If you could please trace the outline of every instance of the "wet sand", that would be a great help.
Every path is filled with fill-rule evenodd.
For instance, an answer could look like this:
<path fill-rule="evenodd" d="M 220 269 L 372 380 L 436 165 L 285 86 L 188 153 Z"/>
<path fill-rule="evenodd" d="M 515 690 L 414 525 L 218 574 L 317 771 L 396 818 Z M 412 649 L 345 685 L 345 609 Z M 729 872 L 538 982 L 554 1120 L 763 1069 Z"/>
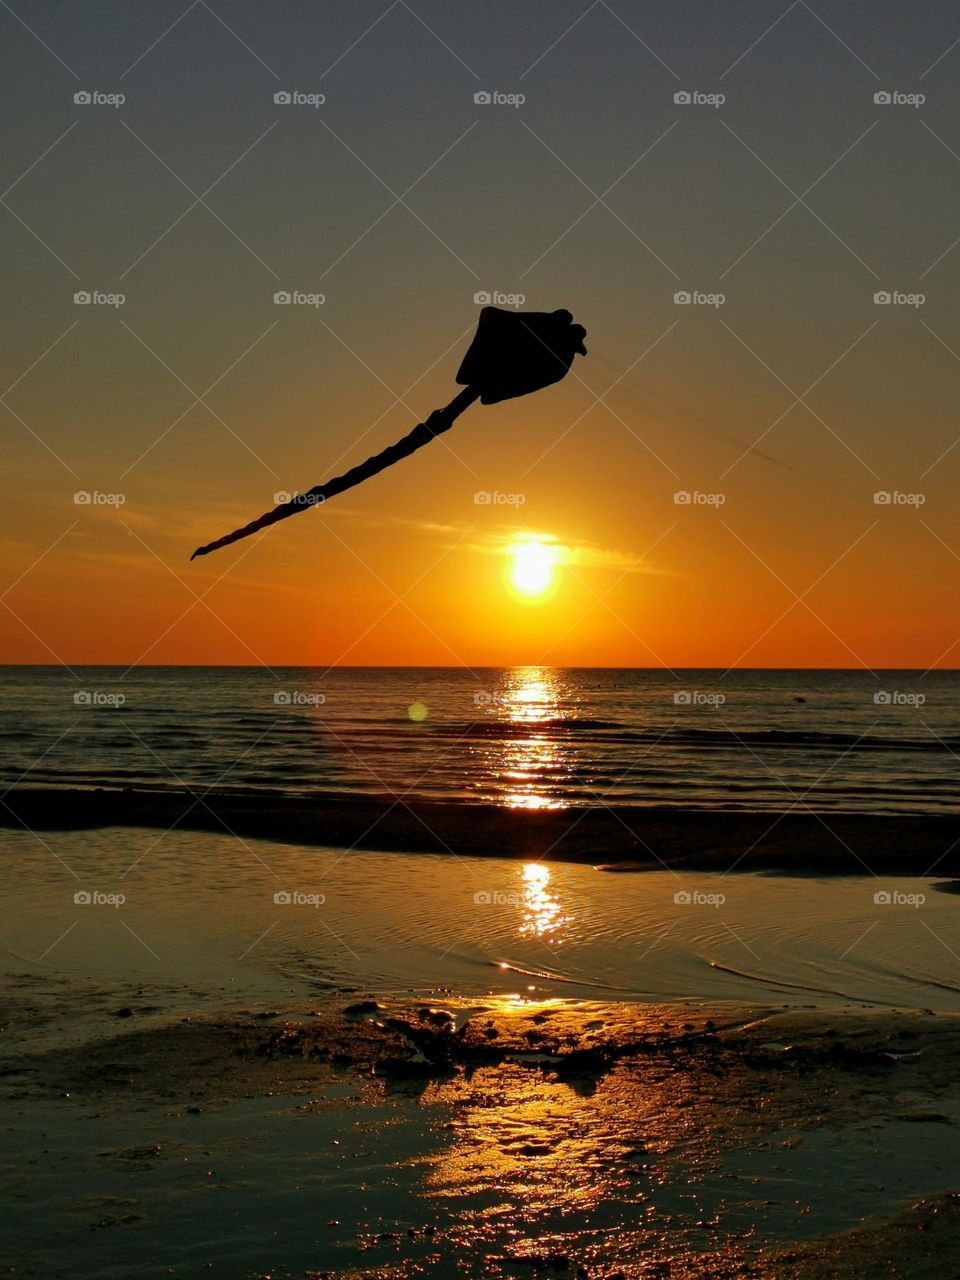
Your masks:
<path fill-rule="evenodd" d="M 583 1277 L 770 1278 L 944 1276 L 960 1239 L 957 1061 L 960 1018 L 919 1013 L 838 1013 L 766 1007 L 723 1009 L 553 1001 L 451 1001 L 438 992 L 429 1004 L 343 992 L 311 1006 L 224 1008 L 212 1001 L 173 1015 L 162 990 L 101 988 L 40 976 L 16 975 L 3 991 L 0 1078 L 6 1122 L 2 1176 L 10 1208 L 3 1231 L 2 1261 L 12 1275 L 53 1277 L 190 1276 L 511 1277 L 553 1274 Z"/>
<path fill-rule="evenodd" d="M 0 827 L 42 831 L 124 826 L 222 832 L 263 839 L 374 850 L 504 856 L 633 865 L 639 868 L 666 866 L 698 870 L 791 871 L 796 874 L 960 875 L 960 818 L 954 815 L 817 814 L 801 806 L 781 814 L 677 808 L 592 808 L 532 811 L 481 804 L 412 803 L 403 798 L 279 797 L 254 792 L 95 790 L 23 788 L 8 792 L 0 808 Z"/>
<path fill-rule="evenodd" d="M 325 848 L 331 827 L 318 810 L 294 807 L 301 843 L 235 839 L 197 802 L 199 834 L 147 829 L 157 814 L 147 803 L 132 826 L 103 828 L 96 798 L 59 838 L 7 832 L 1 873 L 7 970 L 0 979 L 1 1273 L 46 1280 L 118 1280 L 197 1276 L 403 1280 L 568 1276 L 583 1280 L 729 1280 L 943 1278 L 960 1243 L 960 1086 L 955 1075 L 960 1033 L 954 976 L 956 901 L 929 880 L 897 881 L 924 906 L 875 905 L 876 882 L 862 873 L 843 881 L 820 845 L 828 876 L 727 876 L 723 908 L 687 901 L 718 888 L 713 873 L 687 875 L 700 856 L 731 866 L 731 830 L 746 840 L 759 816 L 633 811 L 634 835 L 646 819 L 673 836 L 615 854 L 577 814 L 488 814 L 523 857 L 431 857 L 409 827 L 410 856 Z M 891 869 L 927 870 L 953 823 L 881 818 Z M 769 868 L 811 871 L 800 835 L 825 828 L 809 813 L 780 822 L 792 841 L 765 851 Z M 324 908 L 277 904 L 276 889 L 326 890 Z M 125 890 L 125 906 L 77 905 L 76 889 Z M 523 862 L 558 829 L 561 843 L 536 867 Z M 37 831 L 71 824 L 54 808 L 34 814 Z M 664 847 L 680 871 L 666 873 L 651 852 Z M 933 869 L 949 875 L 952 853 Z M 247 816 L 265 817 L 258 797 Z"/>

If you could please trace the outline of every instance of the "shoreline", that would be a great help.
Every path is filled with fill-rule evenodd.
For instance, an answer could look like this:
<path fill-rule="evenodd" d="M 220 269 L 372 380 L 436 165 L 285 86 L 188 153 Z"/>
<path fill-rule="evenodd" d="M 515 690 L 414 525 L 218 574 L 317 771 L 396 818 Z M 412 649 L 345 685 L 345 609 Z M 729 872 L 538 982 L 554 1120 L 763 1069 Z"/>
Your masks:
<path fill-rule="evenodd" d="M 7 792 L 0 807 L 0 829 L 66 831 L 113 827 L 180 828 L 312 846 L 356 848 L 371 851 L 508 857 L 608 864 L 615 870 L 676 869 L 831 875 L 960 876 L 960 814 L 867 814 L 789 810 L 785 813 L 655 807 L 598 807 L 529 811 L 484 804 L 458 804 L 384 797 L 283 796 L 246 792 L 15 788 Z"/>

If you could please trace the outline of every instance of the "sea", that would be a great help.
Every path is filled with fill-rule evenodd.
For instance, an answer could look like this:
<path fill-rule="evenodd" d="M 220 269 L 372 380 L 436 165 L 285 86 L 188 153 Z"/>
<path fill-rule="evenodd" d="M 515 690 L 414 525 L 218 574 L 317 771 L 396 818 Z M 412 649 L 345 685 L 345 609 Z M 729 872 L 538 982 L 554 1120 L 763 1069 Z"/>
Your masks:
<path fill-rule="evenodd" d="M 619 875 L 597 850 L 597 866 L 487 852 L 483 857 L 324 846 L 322 831 L 307 845 L 180 828 L 0 830 L 0 966 L 12 982 L 92 983 L 119 1007 L 137 1000 L 181 1012 L 195 1000 L 284 1003 L 329 992 L 410 993 L 430 999 L 693 1001 L 960 1010 L 960 899 L 936 884 L 936 859 L 918 847 L 915 876 L 889 884 L 871 875 L 808 877 L 800 856 L 793 876 L 706 874 L 667 868 Z M 0 670 L 0 797 L 9 787 L 207 789 L 265 796 L 396 797 L 460 803 L 465 824 L 480 803 L 516 810 L 681 806 L 723 814 L 732 810 L 922 814 L 955 811 L 960 797 L 960 674 L 952 672 L 758 671 L 514 668 L 75 668 L 18 666 Z"/>
<path fill-rule="evenodd" d="M 9 666 L 0 669 L 0 786 L 177 789 L 196 787 L 297 795 L 404 797 L 530 809 L 558 809 L 581 806 L 668 806 L 781 812 L 794 806 L 834 812 L 930 813 L 955 811 L 960 799 L 960 671 L 702 670 L 360 667 L 109 667 Z"/>

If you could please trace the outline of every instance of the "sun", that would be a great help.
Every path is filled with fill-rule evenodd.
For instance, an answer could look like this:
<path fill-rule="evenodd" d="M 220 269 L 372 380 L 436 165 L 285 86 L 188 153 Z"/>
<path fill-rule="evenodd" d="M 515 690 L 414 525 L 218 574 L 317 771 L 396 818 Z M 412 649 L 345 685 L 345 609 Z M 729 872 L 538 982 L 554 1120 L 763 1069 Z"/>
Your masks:
<path fill-rule="evenodd" d="M 554 545 L 536 538 L 527 538 L 514 543 L 507 549 L 511 562 L 509 575 L 511 584 L 520 595 L 531 600 L 544 596 L 553 585 L 556 567 L 559 561 L 559 549 Z"/>

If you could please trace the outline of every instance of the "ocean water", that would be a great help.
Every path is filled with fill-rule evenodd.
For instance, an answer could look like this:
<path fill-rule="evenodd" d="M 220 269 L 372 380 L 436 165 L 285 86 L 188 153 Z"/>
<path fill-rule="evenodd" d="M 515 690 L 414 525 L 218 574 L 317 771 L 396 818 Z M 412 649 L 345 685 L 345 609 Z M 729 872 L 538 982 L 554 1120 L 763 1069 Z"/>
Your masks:
<path fill-rule="evenodd" d="M 542 808 L 612 804 L 628 806 L 665 805 L 781 811 L 792 806 L 851 812 L 942 812 L 956 809 L 960 795 L 960 672 L 748 671 L 517 668 L 476 670 L 444 668 L 76 668 L 0 667 L 0 785 L 25 786 L 179 788 L 199 786 L 290 794 L 373 795 Z"/>

